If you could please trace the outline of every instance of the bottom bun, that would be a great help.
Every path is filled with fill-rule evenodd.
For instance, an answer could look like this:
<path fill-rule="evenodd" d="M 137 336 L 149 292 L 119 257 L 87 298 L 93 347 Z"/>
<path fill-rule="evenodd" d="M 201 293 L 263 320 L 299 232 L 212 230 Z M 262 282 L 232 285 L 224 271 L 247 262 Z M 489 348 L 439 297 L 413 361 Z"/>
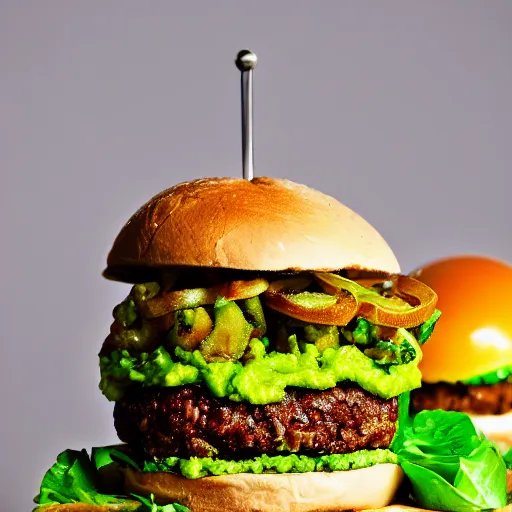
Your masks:
<path fill-rule="evenodd" d="M 154 493 L 156 502 L 163 504 L 178 502 L 188 507 L 194 512 L 337 512 L 345 510 L 360 510 L 384 507 L 391 503 L 403 479 L 403 473 L 400 467 L 394 464 L 379 464 L 368 468 L 329 473 L 277 474 L 243 474 L 206 477 L 193 480 L 169 473 L 148 473 L 125 469 L 125 483 L 127 492 L 148 496 Z"/>
<path fill-rule="evenodd" d="M 484 433 L 488 439 L 492 440 L 503 452 L 505 452 L 512 447 L 512 412 L 499 415 L 470 415 L 476 427 Z"/>

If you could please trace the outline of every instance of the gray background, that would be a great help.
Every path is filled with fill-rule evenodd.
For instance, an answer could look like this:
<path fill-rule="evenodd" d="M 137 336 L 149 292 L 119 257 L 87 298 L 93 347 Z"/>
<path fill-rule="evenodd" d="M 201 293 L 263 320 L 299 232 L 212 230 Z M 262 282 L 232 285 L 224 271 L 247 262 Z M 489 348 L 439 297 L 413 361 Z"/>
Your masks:
<path fill-rule="evenodd" d="M 116 442 L 109 404 L 98 391 L 97 351 L 109 328 L 112 308 L 127 292 L 127 286 L 102 280 L 100 275 L 111 241 L 130 214 L 156 192 L 179 181 L 204 175 L 240 175 L 239 75 L 232 61 L 238 49 L 249 46 L 261 59 L 255 77 L 256 172 L 301 181 L 334 195 L 372 222 L 388 240 L 407 271 L 432 258 L 455 253 L 480 252 L 512 261 L 510 196 L 512 149 L 512 0 L 364 1 L 115 1 L 0 1 L 0 193 L 2 291 L 1 295 L 0 448 L 0 511 L 28 511 L 41 477 L 59 451 Z"/>

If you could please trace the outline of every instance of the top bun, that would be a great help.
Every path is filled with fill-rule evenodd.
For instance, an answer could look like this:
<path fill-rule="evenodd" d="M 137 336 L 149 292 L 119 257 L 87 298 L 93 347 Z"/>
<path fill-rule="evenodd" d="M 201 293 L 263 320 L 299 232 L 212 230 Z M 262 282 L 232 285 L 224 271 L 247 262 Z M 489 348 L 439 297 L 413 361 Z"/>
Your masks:
<path fill-rule="evenodd" d="M 412 275 L 432 288 L 438 295 L 437 307 L 441 310 L 442 315 L 429 341 L 422 347 L 423 357 L 419 366 L 424 381 L 430 383 L 444 382 L 453 383 L 482 375 L 510 364 L 512 360 L 512 316 L 511 312 L 512 266 L 491 258 L 475 256 L 461 256 L 435 261 L 412 273 Z"/>
<path fill-rule="evenodd" d="M 207 178 L 179 184 L 158 194 L 138 210 L 121 230 L 108 257 L 106 275 L 111 276 L 130 269 L 169 266 L 184 266 L 267 271 L 299 271 L 304 270 L 327 271 L 346 269 L 399 273 L 400 269 L 393 252 L 376 230 L 361 217 L 335 199 L 310 188 L 287 180 L 259 177 L 251 181 L 229 178 Z"/>

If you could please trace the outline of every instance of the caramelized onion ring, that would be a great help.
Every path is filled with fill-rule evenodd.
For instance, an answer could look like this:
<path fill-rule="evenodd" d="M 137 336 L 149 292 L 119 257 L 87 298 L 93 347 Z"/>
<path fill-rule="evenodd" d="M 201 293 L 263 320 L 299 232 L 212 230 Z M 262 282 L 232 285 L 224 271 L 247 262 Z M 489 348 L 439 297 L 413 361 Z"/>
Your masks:
<path fill-rule="evenodd" d="M 415 327 L 428 320 L 433 313 L 437 303 L 437 294 L 428 286 L 413 278 L 406 276 L 394 276 L 389 280 L 394 283 L 390 290 L 392 297 L 383 297 L 378 292 L 364 287 L 352 281 L 335 274 L 319 273 L 315 275 L 325 291 L 332 293 L 337 291 L 344 290 L 352 294 L 359 304 L 357 315 L 362 317 L 377 325 L 392 327 L 398 327 L 408 328 Z"/>
<path fill-rule="evenodd" d="M 195 308 L 201 306 L 214 304 L 218 297 L 223 297 L 228 300 L 239 300 L 248 299 L 257 296 L 266 291 L 269 286 L 269 282 L 262 278 L 246 281 L 234 281 L 217 285 L 210 288 L 199 288 L 174 291 L 162 293 L 151 299 L 141 303 L 140 306 L 142 313 L 145 318 L 156 318 L 177 310 Z"/>
<path fill-rule="evenodd" d="M 357 312 L 358 306 L 357 302 L 353 295 L 343 290 L 336 292 L 334 305 L 331 300 L 323 301 L 321 295 L 302 291 L 311 283 L 311 279 L 306 277 L 297 277 L 273 282 L 264 294 L 265 302 L 268 307 L 293 318 L 309 323 L 342 326 L 347 325 Z M 332 304 L 323 307 L 308 307 L 303 304 L 309 300 L 313 303 L 321 304 L 327 302 Z M 327 294 L 324 299 L 331 298 Z"/>

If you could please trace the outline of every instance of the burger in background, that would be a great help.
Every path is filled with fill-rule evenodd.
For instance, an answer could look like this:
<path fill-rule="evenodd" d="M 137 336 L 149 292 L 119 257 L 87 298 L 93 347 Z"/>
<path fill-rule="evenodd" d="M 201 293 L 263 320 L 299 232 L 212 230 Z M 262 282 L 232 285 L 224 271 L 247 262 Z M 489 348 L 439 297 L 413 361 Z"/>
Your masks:
<path fill-rule="evenodd" d="M 474 256 L 459 256 L 441 260 L 428 264 L 411 274 L 432 288 L 438 295 L 438 307 L 443 313 L 429 342 L 423 349 L 423 358 L 420 364 L 423 381 L 422 387 L 411 394 L 414 411 L 441 409 L 468 413 L 478 428 L 504 451 L 512 446 L 512 267 L 506 263 L 486 257 Z"/>

